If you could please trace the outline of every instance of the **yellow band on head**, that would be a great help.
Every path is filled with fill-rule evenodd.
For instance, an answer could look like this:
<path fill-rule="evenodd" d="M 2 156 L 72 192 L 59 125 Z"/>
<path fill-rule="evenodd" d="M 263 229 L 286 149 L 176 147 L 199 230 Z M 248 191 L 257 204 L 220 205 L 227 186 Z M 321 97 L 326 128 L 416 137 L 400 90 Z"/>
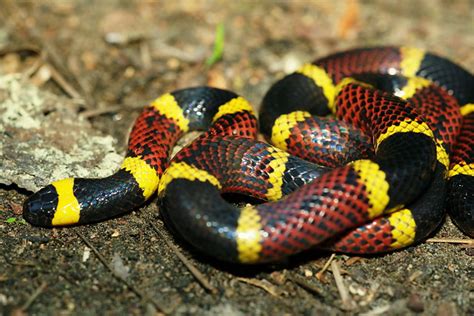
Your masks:
<path fill-rule="evenodd" d="M 74 178 L 68 178 L 51 183 L 55 187 L 58 197 L 58 204 L 52 220 L 52 225 L 54 226 L 69 225 L 78 223 L 80 218 L 80 206 L 78 201 L 73 192 L 74 182 Z"/>

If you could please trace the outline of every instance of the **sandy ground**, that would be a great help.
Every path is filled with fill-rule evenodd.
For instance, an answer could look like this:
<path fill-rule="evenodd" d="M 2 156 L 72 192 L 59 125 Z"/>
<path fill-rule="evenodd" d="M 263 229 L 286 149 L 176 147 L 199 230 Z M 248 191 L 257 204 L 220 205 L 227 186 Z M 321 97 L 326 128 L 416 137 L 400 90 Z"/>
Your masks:
<path fill-rule="evenodd" d="M 113 136 L 115 150 L 120 154 L 124 153 L 128 131 L 141 106 L 161 93 L 189 86 L 207 84 L 228 88 L 245 96 L 258 108 L 262 96 L 276 78 L 294 70 L 304 62 L 341 49 L 358 46 L 390 44 L 416 46 L 451 58 L 472 72 L 474 68 L 474 1 L 295 1 L 291 2 L 247 1 L 232 3 L 225 1 L 101 1 L 66 1 L 20 2 L 2 0 L 0 7 L 0 76 L 20 72 L 37 89 L 68 99 L 75 115 L 80 112 L 93 133 Z M 391 254 L 368 257 L 334 256 L 328 270 L 321 272 L 331 253 L 305 253 L 279 265 L 256 267 L 229 266 L 200 255 L 170 234 L 163 226 L 155 201 L 125 216 L 99 224 L 63 229 L 42 229 L 32 227 L 21 220 L 21 204 L 29 193 L 14 184 L 0 187 L 0 315 L 46 314 L 114 314 L 287 315 L 353 314 L 368 315 L 474 315 L 472 249 L 468 244 L 430 242 Z M 209 67 L 205 66 L 206 59 L 211 55 L 217 26 L 222 22 L 225 28 L 223 59 Z M 434 238 L 466 239 L 448 220 Z M 50 129 L 63 136 L 65 131 L 52 125 Z M 196 278 L 189 265 L 201 272 Z"/>

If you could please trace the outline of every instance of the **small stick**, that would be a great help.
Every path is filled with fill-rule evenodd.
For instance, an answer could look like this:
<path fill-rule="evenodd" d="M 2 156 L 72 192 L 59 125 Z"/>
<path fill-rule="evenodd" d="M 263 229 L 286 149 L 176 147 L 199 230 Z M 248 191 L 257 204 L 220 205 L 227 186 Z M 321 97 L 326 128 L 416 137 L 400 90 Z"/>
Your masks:
<path fill-rule="evenodd" d="M 364 260 L 362 259 L 364 258 L 355 256 L 353 257 L 352 257 L 345 261 L 345 265 L 348 266 L 349 266 L 359 261 Z"/>
<path fill-rule="evenodd" d="M 314 285 L 308 282 L 303 278 L 299 276 L 296 276 L 288 275 L 287 278 L 303 288 L 321 297 L 325 297 L 324 296 L 321 290 L 322 289 L 320 289 Z"/>
<path fill-rule="evenodd" d="M 150 101 L 140 102 L 142 101 L 135 103 L 127 103 L 112 105 L 102 108 L 87 110 L 79 114 L 83 117 L 85 118 L 89 118 L 99 116 L 105 114 L 116 112 L 125 108 L 132 109 L 142 109 L 147 105 L 145 104 L 150 104 Z"/>
<path fill-rule="evenodd" d="M 39 70 L 44 63 L 44 59 L 45 57 L 43 53 L 41 53 L 32 65 L 27 69 L 23 72 L 22 77 L 23 79 L 31 77 L 35 72 Z"/>
<path fill-rule="evenodd" d="M 82 98 L 80 94 L 73 86 L 69 84 L 59 71 L 54 67 L 53 68 L 52 64 L 48 64 L 48 67 L 51 73 L 52 78 L 68 95 L 72 98 L 76 99 L 80 99 Z"/>
<path fill-rule="evenodd" d="M 426 240 L 426 242 L 433 243 L 446 243 L 459 244 L 463 244 L 474 245 L 474 239 L 465 239 L 447 238 L 430 238 Z"/>
<path fill-rule="evenodd" d="M 46 288 L 47 284 L 46 282 L 43 282 L 34 292 L 29 298 L 23 305 L 21 308 L 21 310 L 26 311 L 32 304 L 36 299 L 44 290 Z"/>
<path fill-rule="evenodd" d="M 270 294 L 274 296 L 279 296 L 279 292 L 278 288 L 269 282 L 265 280 L 251 279 L 247 278 L 237 277 L 236 279 L 241 282 L 249 284 L 255 286 L 264 290 Z"/>
<path fill-rule="evenodd" d="M 192 264 L 174 244 L 173 245 L 152 221 L 151 225 L 153 229 L 165 242 L 182 262 L 191 273 L 202 286 L 207 290 L 214 294 L 218 292 L 216 288 L 210 284 L 210 283 L 204 275 Z"/>
<path fill-rule="evenodd" d="M 127 280 L 123 277 L 116 273 L 112 266 L 111 266 L 97 249 L 79 232 L 75 230 L 75 232 L 83 241 L 95 254 L 102 263 L 118 280 L 122 282 L 133 292 L 139 297 L 153 304 L 156 308 L 164 313 L 168 313 L 172 311 L 169 311 L 160 305 L 160 304 L 137 288 Z"/>
<path fill-rule="evenodd" d="M 335 257 L 335 253 L 333 253 L 322 268 L 321 270 L 316 273 L 316 276 L 318 279 L 319 280 L 327 269 L 328 269 L 331 263 Z"/>
<path fill-rule="evenodd" d="M 359 316 L 374 316 L 383 315 L 387 313 L 390 310 L 391 306 L 389 305 L 382 305 L 384 306 L 377 307 L 368 312 L 359 314 Z"/>
<path fill-rule="evenodd" d="M 346 310 L 352 310 L 354 307 L 354 303 L 351 298 L 348 290 L 345 285 L 341 275 L 339 267 L 337 261 L 332 261 L 331 264 L 332 271 L 341 299 L 343 306 Z"/>
<path fill-rule="evenodd" d="M 99 108 L 95 109 L 87 110 L 79 114 L 84 118 L 89 118 L 99 116 L 105 114 L 116 112 L 123 108 L 122 106 L 118 105 L 114 105 L 103 108 Z"/>

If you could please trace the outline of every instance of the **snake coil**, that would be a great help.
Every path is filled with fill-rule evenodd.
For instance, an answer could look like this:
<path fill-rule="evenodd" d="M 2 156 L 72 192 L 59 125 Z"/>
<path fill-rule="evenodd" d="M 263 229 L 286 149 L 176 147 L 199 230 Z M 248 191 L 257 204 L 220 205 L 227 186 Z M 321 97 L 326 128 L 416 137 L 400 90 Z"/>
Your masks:
<path fill-rule="evenodd" d="M 349 253 L 377 253 L 402 248 L 425 239 L 441 223 L 446 207 L 457 225 L 468 235 L 474 236 L 474 79 L 470 73 L 448 60 L 418 49 L 402 47 L 376 47 L 351 50 L 331 55 L 308 64 L 275 83 L 266 94 L 260 108 L 260 131 L 274 146 L 257 141 L 257 120 L 249 102 L 232 92 L 210 87 L 189 88 L 162 95 L 143 110 L 131 131 L 127 156 L 117 173 L 103 179 L 72 178 L 56 181 L 29 197 L 24 204 L 24 217 L 30 224 L 48 227 L 94 222 L 120 215 L 140 206 L 157 191 L 166 224 L 195 247 L 209 255 L 228 261 L 251 263 L 276 261 L 310 248 L 321 247 Z M 245 194 L 267 202 L 240 208 L 228 202 L 220 195 L 226 192 Z M 171 149 L 182 135 L 191 130 L 206 131 L 169 161 Z"/>

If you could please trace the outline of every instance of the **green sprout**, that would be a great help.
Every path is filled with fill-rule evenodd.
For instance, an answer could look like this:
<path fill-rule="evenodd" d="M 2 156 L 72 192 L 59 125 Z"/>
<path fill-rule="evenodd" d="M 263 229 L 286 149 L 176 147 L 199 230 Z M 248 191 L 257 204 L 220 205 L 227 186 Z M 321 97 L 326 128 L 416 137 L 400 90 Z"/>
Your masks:
<path fill-rule="evenodd" d="M 214 45 L 212 54 L 206 61 L 206 67 L 210 67 L 222 58 L 224 47 L 224 24 L 220 22 L 217 26 L 216 31 Z"/>
<path fill-rule="evenodd" d="M 15 217 L 10 217 L 6 219 L 5 222 L 9 224 L 15 223 L 15 222 L 19 224 L 26 224 L 26 222 L 23 218 L 19 220 Z"/>
<path fill-rule="evenodd" d="M 11 217 L 7 219 L 4 221 L 7 223 L 12 223 L 16 222 L 17 218 L 15 217 Z"/>

